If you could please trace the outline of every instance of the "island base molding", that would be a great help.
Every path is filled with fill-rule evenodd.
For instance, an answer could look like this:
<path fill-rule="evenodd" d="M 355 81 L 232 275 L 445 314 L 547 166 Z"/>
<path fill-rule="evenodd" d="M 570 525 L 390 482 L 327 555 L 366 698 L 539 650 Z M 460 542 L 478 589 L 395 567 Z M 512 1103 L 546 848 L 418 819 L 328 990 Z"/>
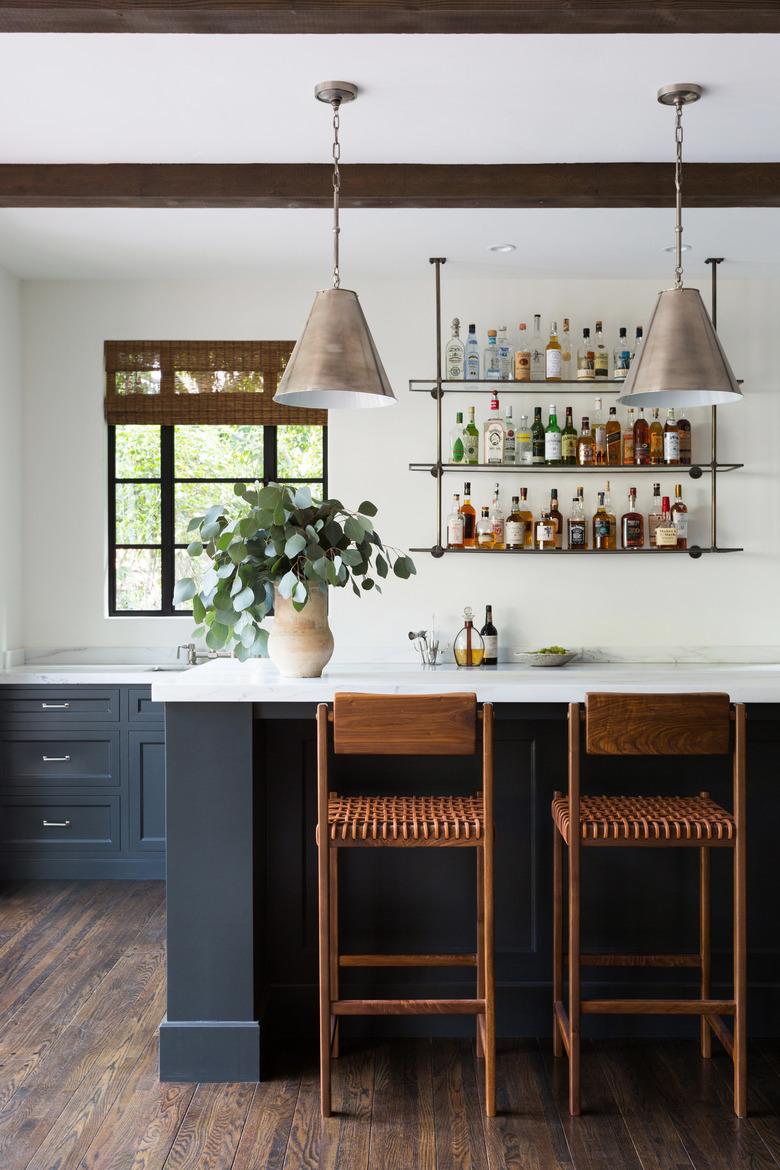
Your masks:
<path fill-rule="evenodd" d="M 160 1081 L 165 1082 L 258 1082 L 261 1078 L 260 1053 L 260 1022 L 255 1020 L 243 1021 L 169 1021 L 166 1016 L 160 1024 Z"/>

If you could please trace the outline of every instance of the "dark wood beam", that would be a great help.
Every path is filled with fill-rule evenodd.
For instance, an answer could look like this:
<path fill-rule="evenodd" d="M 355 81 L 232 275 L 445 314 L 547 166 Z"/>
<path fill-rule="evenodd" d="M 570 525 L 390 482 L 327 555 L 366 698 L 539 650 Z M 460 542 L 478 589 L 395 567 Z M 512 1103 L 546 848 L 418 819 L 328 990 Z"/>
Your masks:
<path fill-rule="evenodd" d="M 780 32 L 780 3 L 776 0 L 574 0 L 440 0 L 276 0 L 180 0 L 176 3 L 146 0 L 17 0 L 0 4 L 0 32 L 133 33 L 371 33 L 719 33 Z"/>
<path fill-rule="evenodd" d="M 0 164 L 0 207 L 212 207 L 319 208 L 331 205 L 331 171 L 328 164 Z M 342 166 L 342 206 L 351 207 L 445 208 L 450 207 L 541 207 L 556 208 L 619 207 L 668 207 L 673 205 L 673 172 L 671 163 L 585 163 L 540 165 L 474 165 L 354 164 Z M 683 170 L 686 207 L 780 207 L 780 163 L 688 163 Z"/>

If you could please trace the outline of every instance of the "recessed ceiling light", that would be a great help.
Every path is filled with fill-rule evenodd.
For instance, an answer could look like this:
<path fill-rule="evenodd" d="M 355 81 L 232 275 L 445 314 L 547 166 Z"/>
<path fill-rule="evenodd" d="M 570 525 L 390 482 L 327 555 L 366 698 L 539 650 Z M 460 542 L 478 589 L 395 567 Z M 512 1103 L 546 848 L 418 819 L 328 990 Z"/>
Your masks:
<path fill-rule="evenodd" d="M 495 244 L 487 246 L 487 250 L 496 253 L 510 253 L 516 251 L 516 245 L 509 243 L 504 243 L 502 244 Z"/>
<path fill-rule="evenodd" d="M 676 244 L 672 244 L 667 246 L 664 246 L 663 251 L 666 253 L 675 253 Z M 692 245 L 684 243 L 681 246 L 681 252 L 688 252 L 692 250 Z"/>

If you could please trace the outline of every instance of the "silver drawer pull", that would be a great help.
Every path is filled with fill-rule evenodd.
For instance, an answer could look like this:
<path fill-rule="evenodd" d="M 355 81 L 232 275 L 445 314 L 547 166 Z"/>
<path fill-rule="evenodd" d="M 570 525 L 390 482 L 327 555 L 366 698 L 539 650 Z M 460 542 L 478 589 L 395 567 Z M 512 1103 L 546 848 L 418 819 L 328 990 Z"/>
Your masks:
<path fill-rule="evenodd" d="M 61 822 L 57 822 L 49 821 L 43 818 L 42 826 L 46 828 L 51 827 L 70 827 L 72 821 L 66 820 Z"/>
<path fill-rule="evenodd" d="M 47 702 L 42 702 L 40 707 L 44 710 L 56 709 L 59 710 L 70 710 L 70 702 L 57 703 Z"/>
<path fill-rule="evenodd" d="M 67 755 L 56 757 L 52 756 L 48 756 L 44 754 L 42 757 L 43 762 L 69 762 L 72 756 Z"/>

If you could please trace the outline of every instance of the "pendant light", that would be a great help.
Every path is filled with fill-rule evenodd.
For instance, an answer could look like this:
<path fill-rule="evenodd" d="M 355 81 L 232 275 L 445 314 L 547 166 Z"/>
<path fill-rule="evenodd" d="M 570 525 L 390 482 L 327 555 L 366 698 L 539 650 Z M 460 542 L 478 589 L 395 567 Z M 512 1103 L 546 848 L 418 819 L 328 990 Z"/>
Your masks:
<path fill-rule="evenodd" d="M 713 406 L 741 400 L 742 394 L 698 290 L 683 287 L 682 248 L 682 111 L 684 105 L 699 100 L 703 88 L 690 82 L 663 86 L 656 96 L 661 104 L 674 106 L 676 151 L 675 176 L 676 204 L 675 253 L 675 288 L 660 293 L 637 358 L 630 368 L 623 392 L 617 401 L 625 405 L 645 407 Z"/>
<path fill-rule="evenodd" d="M 333 113 L 333 275 L 331 288 L 317 292 L 308 319 L 293 351 L 274 397 L 275 402 L 295 407 L 318 408 L 366 408 L 394 404 L 396 400 L 355 292 L 341 288 L 339 264 L 339 214 L 340 170 L 339 113 L 341 105 L 357 98 L 357 86 L 350 82 L 328 81 L 315 86 L 315 98 L 331 105 Z"/>

